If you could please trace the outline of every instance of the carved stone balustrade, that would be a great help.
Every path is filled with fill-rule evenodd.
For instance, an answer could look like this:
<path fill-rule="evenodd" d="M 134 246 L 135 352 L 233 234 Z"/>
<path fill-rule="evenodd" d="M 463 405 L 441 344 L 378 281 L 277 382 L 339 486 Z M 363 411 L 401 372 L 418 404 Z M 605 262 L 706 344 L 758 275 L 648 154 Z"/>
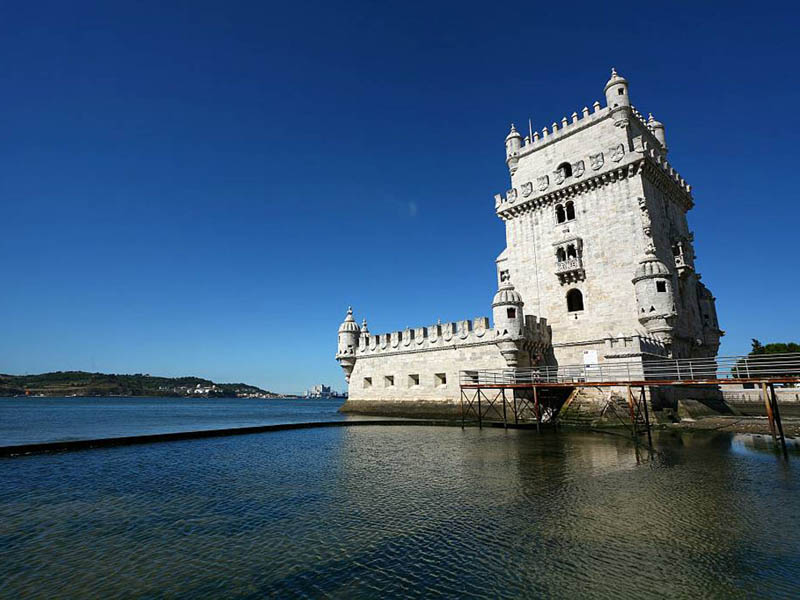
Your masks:
<path fill-rule="evenodd" d="M 557 262 L 556 269 L 556 273 L 561 284 L 576 282 L 584 279 L 585 275 L 581 257 L 570 257 L 563 261 Z"/>

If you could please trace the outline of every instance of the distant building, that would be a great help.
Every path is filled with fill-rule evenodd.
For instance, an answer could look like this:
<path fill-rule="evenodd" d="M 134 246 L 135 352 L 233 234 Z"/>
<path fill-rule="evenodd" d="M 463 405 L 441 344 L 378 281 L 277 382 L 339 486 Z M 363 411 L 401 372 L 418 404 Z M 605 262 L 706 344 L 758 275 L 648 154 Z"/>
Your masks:
<path fill-rule="evenodd" d="M 334 390 L 329 386 L 321 384 L 317 384 L 308 389 L 305 394 L 305 398 L 341 398 L 345 395 Z"/>
<path fill-rule="evenodd" d="M 331 392 L 331 387 L 322 384 L 318 384 L 313 386 L 307 390 L 305 396 L 310 398 L 315 397 L 325 397 L 330 396 Z"/>

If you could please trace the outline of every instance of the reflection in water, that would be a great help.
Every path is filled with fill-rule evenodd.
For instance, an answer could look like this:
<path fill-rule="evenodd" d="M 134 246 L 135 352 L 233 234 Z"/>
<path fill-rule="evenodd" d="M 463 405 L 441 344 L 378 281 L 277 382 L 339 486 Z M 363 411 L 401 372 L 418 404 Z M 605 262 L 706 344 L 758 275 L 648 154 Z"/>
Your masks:
<path fill-rule="evenodd" d="M 792 596 L 800 581 L 800 480 L 796 466 L 748 449 L 732 436 L 664 435 L 657 438 L 658 454 L 640 466 L 628 439 L 594 434 L 408 427 L 362 428 L 296 431 L 34 457 L 0 461 L 0 547 L 7 549 L 0 566 L 0 597 L 154 596 L 339 597 L 447 596 L 452 597 L 713 597 Z"/>

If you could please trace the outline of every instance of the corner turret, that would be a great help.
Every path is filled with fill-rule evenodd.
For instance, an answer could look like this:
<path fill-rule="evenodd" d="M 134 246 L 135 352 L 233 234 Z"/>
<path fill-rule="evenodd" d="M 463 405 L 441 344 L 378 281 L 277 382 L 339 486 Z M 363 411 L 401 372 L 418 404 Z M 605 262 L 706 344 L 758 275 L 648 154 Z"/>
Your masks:
<path fill-rule="evenodd" d="M 638 320 L 648 331 L 663 342 L 667 346 L 671 345 L 676 315 L 672 282 L 672 276 L 666 265 L 655 256 L 654 250 L 651 246 L 640 261 L 632 281 L 634 285 L 637 303 Z"/>
<path fill-rule="evenodd" d="M 509 368 L 519 366 L 521 352 L 525 344 L 525 323 L 522 309 L 524 305 L 521 295 L 516 291 L 509 279 L 501 282 L 498 290 L 494 297 L 492 307 L 496 343 Z"/>
<path fill-rule="evenodd" d="M 521 296 L 515 289 L 512 283 L 508 279 L 500 283 L 499 288 L 494 297 L 492 306 L 494 326 L 499 335 L 511 334 L 512 335 L 521 335 L 524 325 L 524 319 L 522 311 L 524 304 Z"/>
<path fill-rule="evenodd" d="M 647 123 L 648 127 L 652 132 L 654 136 L 662 146 L 663 152 L 665 154 L 667 153 L 668 149 L 665 137 L 665 129 L 664 125 L 660 122 L 654 119 L 654 118 L 651 112 Z"/>
<path fill-rule="evenodd" d="M 358 347 L 360 333 L 360 329 L 353 316 L 352 307 L 348 307 L 347 314 L 338 331 L 338 345 L 336 357 L 345 374 L 345 379 L 349 384 L 349 379 L 356 361 L 356 350 Z"/>
<path fill-rule="evenodd" d="M 614 120 L 615 126 L 624 127 L 628 125 L 629 116 L 631 104 L 630 103 L 627 80 L 618 74 L 613 67 L 611 77 L 606 84 L 604 89 L 607 105 Z"/>
<path fill-rule="evenodd" d="M 519 154 L 522 144 L 522 138 L 515 128 L 514 124 L 512 122 L 510 132 L 505 140 L 506 152 L 506 163 L 512 176 L 516 170 L 519 159 Z"/>

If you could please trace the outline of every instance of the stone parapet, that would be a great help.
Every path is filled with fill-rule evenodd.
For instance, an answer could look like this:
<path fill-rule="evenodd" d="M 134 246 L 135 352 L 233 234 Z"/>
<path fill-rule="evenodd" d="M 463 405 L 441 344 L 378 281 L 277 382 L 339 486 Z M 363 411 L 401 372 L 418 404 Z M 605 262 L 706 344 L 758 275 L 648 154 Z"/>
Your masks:
<path fill-rule="evenodd" d="M 439 323 L 425 327 L 407 328 L 403 330 L 379 334 L 361 334 L 356 352 L 356 358 L 368 358 L 372 356 L 383 356 L 401 353 L 432 351 L 452 347 L 462 347 L 497 343 L 496 331 L 490 327 L 489 317 L 479 317 L 472 320 L 467 319 L 454 322 Z M 533 341 L 539 341 L 546 346 L 549 342 L 550 336 L 546 320 L 530 315 L 525 315 L 526 330 L 524 337 L 528 337 Z"/>
<path fill-rule="evenodd" d="M 610 116 L 610 112 L 607 107 L 601 108 L 600 103 L 595 101 L 592 113 L 588 107 L 583 108 L 580 115 L 576 112 L 572 113 L 571 120 L 565 116 L 558 122 L 553 122 L 549 128 L 546 126 L 542 128 L 541 133 L 537 130 L 525 137 L 519 153 L 520 158 L 533 153 L 579 132 Z"/>

